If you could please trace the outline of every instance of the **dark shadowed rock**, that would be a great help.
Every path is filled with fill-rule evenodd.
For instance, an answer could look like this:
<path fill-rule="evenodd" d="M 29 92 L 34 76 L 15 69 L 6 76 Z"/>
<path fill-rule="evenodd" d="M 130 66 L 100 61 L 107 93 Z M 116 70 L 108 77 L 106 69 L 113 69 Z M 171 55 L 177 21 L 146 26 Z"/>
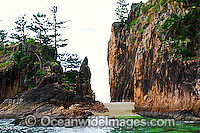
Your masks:
<path fill-rule="evenodd" d="M 22 97 L 23 101 L 22 102 L 23 105 L 32 104 L 36 104 L 44 102 L 48 102 L 53 98 L 60 93 L 62 93 L 61 89 L 57 87 L 59 86 L 55 84 L 50 84 L 43 87 L 34 89 L 33 89 L 27 92 L 27 94 Z"/>
<path fill-rule="evenodd" d="M 37 88 L 41 88 L 47 85 L 48 84 L 52 84 L 58 81 L 57 76 L 56 78 L 55 74 L 51 75 L 49 75 L 42 79 L 40 83 L 38 84 Z"/>
<path fill-rule="evenodd" d="M 4 100 L 0 106 L 0 118 L 16 118 L 15 125 L 25 125 L 24 121 L 25 117 L 29 114 L 34 114 L 38 118 L 43 117 L 41 116 L 47 115 L 51 117 L 68 118 L 85 118 L 92 115 L 90 110 L 97 111 L 105 111 L 106 108 L 101 105 L 104 105 L 99 102 L 99 104 L 95 104 L 95 102 L 93 98 L 93 94 L 91 88 L 90 80 L 91 76 L 90 70 L 88 66 L 88 60 L 86 56 L 81 66 L 80 70 L 76 79 L 76 84 L 73 86 L 76 86 L 76 90 L 70 90 L 72 89 L 67 90 L 63 89 L 64 84 L 59 80 L 61 74 L 54 72 L 47 76 L 43 77 L 35 88 L 29 89 L 24 92 L 17 95 L 9 99 Z M 37 121 L 36 126 L 39 126 L 39 119 Z M 55 71 L 59 68 L 55 67 Z"/>
<path fill-rule="evenodd" d="M 85 59 L 84 59 L 80 68 L 80 70 L 77 77 L 76 86 L 76 91 L 78 95 L 87 96 L 91 98 L 93 97 L 93 91 L 92 91 L 90 82 L 91 76 L 90 68 L 88 66 L 88 59 L 86 56 Z"/>

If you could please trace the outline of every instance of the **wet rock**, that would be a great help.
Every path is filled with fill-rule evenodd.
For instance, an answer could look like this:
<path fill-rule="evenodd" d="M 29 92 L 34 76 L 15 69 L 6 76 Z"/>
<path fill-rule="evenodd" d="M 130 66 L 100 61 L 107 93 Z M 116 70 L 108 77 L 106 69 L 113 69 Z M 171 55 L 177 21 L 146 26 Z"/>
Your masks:
<path fill-rule="evenodd" d="M 103 103 L 96 101 L 90 109 L 90 111 L 97 113 L 102 113 L 109 112 L 109 110 L 105 107 Z"/>
<path fill-rule="evenodd" d="M 62 106 L 58 107 L 55 107 L 50 110 L 39 115 L 40 116 L 56 116 L 60 118 L 84 118 L 88 116 L 91 116 L 92 114 L 91 112 L 87 111 L 88 107 L 88 106 L 83 105 L 79 104 L 75 104 L 71 105 L 68 109 L 66 109 Z"/>
<path fill-rule="evenodd" d="M 42 106 L 38 108 L 37 107 L 36 114 L 40 114 L 48 111 L 55 107 L 55 105 L 53 104 L 47 104 Z"/>
<path fill-rule="evenodd" d="M 200 122 L 200 118 L 199 117 L 195 117 L 197 116 L 192 112 L 181 111 L 167 112 L 164 113 L 154 112 L 141 111 L 137 113 L 140 115 L 146 117 L 156 118 L 165 119 L 175 119 L 177 121 L 193 121 L 197 123 L 199 123 Z"/>

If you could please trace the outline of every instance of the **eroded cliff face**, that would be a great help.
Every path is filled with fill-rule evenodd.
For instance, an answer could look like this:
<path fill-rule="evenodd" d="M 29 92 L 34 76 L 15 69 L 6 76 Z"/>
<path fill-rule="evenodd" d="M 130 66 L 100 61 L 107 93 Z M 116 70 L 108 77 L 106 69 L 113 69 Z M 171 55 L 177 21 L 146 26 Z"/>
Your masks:
<path fill-rule="evenodd" d="M 193 4 L 194 1 L 190 3 L 182 3 L 174 1 L 166 1 L 163 3 L 156 1 L 149 2 L 144 5 L 141 3 L 132 5 L 127 24 L 121 26 L 119 22 L 112 25 L 112 32 L 108 46 L 108 57 L 109 77 L 111 101 L 134 101 L 136 111 L 162 112 L 183 111 L 194 112 L 196 116 L 200 116 L 200 61 L 199 56 L 200 31 L 199 33 L 200 22 L 199 15 L 196 16 L 196 22 L 193 22 L 192 17 L 199 13 L 199 6 Z M 180 23 L 174 26 L 176 18 L 172 15 L 177 14 L 180 16 L 191 11 L 192 7 L 194 10 L 187 21 L 185 19 L 181 19 Z M 191 24 L 195 31 L 195 34 L 188 34 L 189 30 L 185 31 L 183 21 L 187 25 Z M 186 36 L 181 36 L 179 40 L 176 35 L 180 32 L 179 31 L 187 32 Z M 189 57 L 185 55 L 185 47 L 191 54 Z M 169 31 L 164 30 L 168 28 Z"/>
<path fill-rule="evenodd" d="M 48 62 L 41 64 L 43 68 L 40 68 L 40 64 L 38 58 L 42 58 L 41 57 L 38 51 L 42 51 L 44 50 L 40 47 L 34 46 L 28 46 L 32 44 L 27 44 L 25 45 L 30 47 L 28 48 L 27 49 L 27 56 L 18 53 L 19 47 L 16 45 L 11 45 L 6 47 L 1 51 L 0 52 L 0 96 L 0 103 L 7 98 L 11 98 L 23 91 L 29 89 L 36 87 L 39 83 L 44 75 L 40 73 L 44 73 L 47 75 L 51 73 L 56 73 L 59 78 L 60 76 L 58 73 L 62 73 L 62 69 L 59 65 L 58 63 L 54 63 L 54 66 L 50 67 L 50 60 L 48 60 Z M 38 57 L 35 55 L 39 55 Z M 51 52 L 50 49 L 49 52 Z M 43 54 L 43 52 L 40 53 Z"/>
<path fill-rule="evenodd" d="M 52 115 L 55 114 L 60 115 L 64 115 L 64 117 L 84 117 L 93 114 L 87 110 L 89 110 L 102 112 L 107 110 L 100 102 L 96 102 L 94 94 L 91 88 L 90 79 L 91 81 L 91 74 L 90 69 L 88 65 L 88 59 L 86 56 L 82 63 L 79 71 L 73 70 L 63 72 L 60 62 L 53 60 L 54 54 L 54 49 L 50 47 L 46 47 L 38 45 L 33 42 L 29 42 L 24 45 L 26 45 L 26 53 L 21 51 L 19 45 L 13 45 L 0 47 L 0 114 L 0 118 L 14 118 L 29 113 L 34 114 L 39 117 L 46 114 Z M 74 105 L 75 107 L 69 108 Z"/>
<path fill-rule="evenodd" d="M 74 118 L 85 117 L 93 114 L 89 111 L 96 112 L 104 112 L 108 111 L 101 102 L 95 102 L 93 93 L 90 82 L 91 74 L 90 70 L 88 66 L 88 61 L 87 56 L 83 61 L 81 65 L 80 71 L 78 71 L 76 76 L 75 85 L 67 83 L 67 85 L 59 80 L 58 74 L 53 73 L 42 78 L 35 88 L 30 88 L 21 93 L 13 92 L 12 91 L 19 86 L 14 86 L 15 88 L 11 88 L 11 90 L 7 92 L 10 97 L 4 100 L 0 105 L 0 118 L 16 118 L 20 116 L 23 116 L 27 114 L 33 114 L 39 117 L 46 115 L 58 115 L 58 116 Z M 55 68 L 56 70 L 61 69 L 61 65 L 59 68 Z M 12 92 L 13 96 L 9 93 Z M 2 86 L 6 88 L 8 86 Z"/>
<path fill-rule="evenodd" d="M 4 49 L 3 54 L 0 55 L 0 90 L 0 95 L 1 95 L 0 99 L 0 103 L 7 98 L 13 97 L 14 96 L 21 91 L 25 87 L 24 83 L 25 75 L 28 71 L 28 70 L 24 68 L 20 70 L 17 67 L 13 62 L 13 54 L 10 54 L 13 53 L 17 50 L 17 47 L 13 46 L 9 46 Z M 30 62 L 30 65 L 33 65 L 33 62 Z M 9 50 L 10 51 L 9 54 L 8 53 Z M 33 57 L 32 59 L 34 60 Z M 5 63 L 7 62 L 8 64 Z"/>

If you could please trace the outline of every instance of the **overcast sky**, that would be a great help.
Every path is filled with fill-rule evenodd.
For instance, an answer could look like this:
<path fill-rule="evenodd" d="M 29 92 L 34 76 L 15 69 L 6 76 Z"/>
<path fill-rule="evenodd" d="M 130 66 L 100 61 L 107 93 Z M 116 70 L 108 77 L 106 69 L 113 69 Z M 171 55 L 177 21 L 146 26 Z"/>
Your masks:
<path fill-rule="evenodd" d="M 110 102 L 110 94 L 108 73 L 107 60 L 107 49 L 108 43 L 111 33 L 111 26 L 114 21 L 114 17 L 116 5 L 115 0 L 0 0 L 0 29 L 5 29 L 9 32 L 13 28 L 14 24 L 18 17 L 24 15 L 22 14 L 27 14 L 28 18 L 31 18 L 33 13 L 34 14 L 38 12 L 43 13 L 49 15 L 49 7 L 55 6 L 59 6 L 58 13 L 58 19 L 62 21 L 63 20 L 71 20 L 66 24 L 67 28 L 62 32 L 63 37 L 69 39 L 68 43 L 69 45 L 64 48 L 59 49 L 60 52 L 65 51 L 78 54 L 82 59 L 87 55 L 89 62 L 89 66 L 91 70 L 92 76 L 91 82 L 93 91 L 95 92 L 97 100 L 99 100 L 102 102 Z M 133 3 L 139 2 L 141 0 L 128 0 L 128 2 Z M 142 1 L 148 1 L 144 0 Z"/>

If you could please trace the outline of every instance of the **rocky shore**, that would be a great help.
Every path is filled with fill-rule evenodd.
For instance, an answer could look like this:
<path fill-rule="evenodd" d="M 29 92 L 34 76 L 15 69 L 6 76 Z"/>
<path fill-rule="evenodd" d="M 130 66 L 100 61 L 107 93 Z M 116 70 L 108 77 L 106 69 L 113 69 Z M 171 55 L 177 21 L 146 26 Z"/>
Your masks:
<path fill-rule="evenodd" d="M 192 121 L 194 123 L 200 123 L 200 119 L 199 117 L 195 117 L 197 116 L 192 112 L 181 111 L 167 112 L 162 113 L 156 112 L 149 112 L 145 111 L 141 111 L 136 114 L 138 114 L 142 116 L 152 118 L 167 119 L 175 119 L 177 121 Z"/>
<path fill-rule="evenodd" d="M 60 79 L 59 75 L 62 73 L 55 73 L 53 72 L 47 76 L 43 77 L 36 87 L 29 89 L 24 90 L 23 92 L 19 93 L 12 97 L 4 99 L 0 106 L 0 118 L 14 118 L 17 120 L 14 122 L 17 126 L 22 124 L 26 116 L 31 114 L 35 116 L 39 119 L 43 116 L 47 116 L 59 118 L 85 118 L 92 115 L 92 112 L 104 112 L 108 111 L 101 102 L 95 101 L 95 97 L 91 88 L 90 81 L 91 75 L 90 70 L 88 66 L 88 61 L 87 56 L 84 60 L 76 77 L 76 84 L 71 86 L 67 86 L 70 89 L 62 89 L 66 86 L 58 79 Z M 57 70 L 61 69 L 58 66 Z"/>

